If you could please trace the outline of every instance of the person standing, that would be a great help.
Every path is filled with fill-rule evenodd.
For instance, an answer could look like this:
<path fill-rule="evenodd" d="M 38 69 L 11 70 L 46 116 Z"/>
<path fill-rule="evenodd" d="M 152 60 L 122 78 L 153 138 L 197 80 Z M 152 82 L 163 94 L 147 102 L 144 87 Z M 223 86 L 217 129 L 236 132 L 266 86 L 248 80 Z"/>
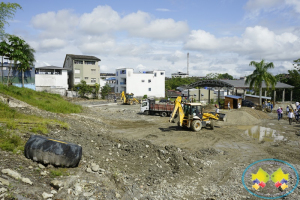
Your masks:
<path fill-rule="evenodd" d="M 278 122 L 280 120 L 281 116 L 281 111 L 280 106 L 277 110 L 278 118 Z"/>
<path fill-rule="evenodd" d="M 294 113 L 295 115 L 296 123 L 298 123 L 299 117 L 299 112 L 296 108 Z"/>
<path fill-rule="evenodd" d="M 281 106 L 281 111 L 280 109 L 281 115 L 281 120 L 283 117 L 283 108 Z"/>
<path fill-rule="evenodd" d="M 292 109 L 290 109 L 288 114 L 289 122 L 290 126 L 292 123 L 293 118 L 295 117 Z"/>
<path fill-rule="evenodd" d="M 230 102 L 228 102 L 228 110 L 230 110 Z"/>
<path fill-rule="evenodd" d="M 271 109 L 271 113 L 273 108 L 273 103 L 270 104 Z"/>
<path fill-rule="evenodd" d="M 287 106 L 286 111 L 286 115 L 288 115 L 290 108 L 289 110 L 289 106 Z"/>

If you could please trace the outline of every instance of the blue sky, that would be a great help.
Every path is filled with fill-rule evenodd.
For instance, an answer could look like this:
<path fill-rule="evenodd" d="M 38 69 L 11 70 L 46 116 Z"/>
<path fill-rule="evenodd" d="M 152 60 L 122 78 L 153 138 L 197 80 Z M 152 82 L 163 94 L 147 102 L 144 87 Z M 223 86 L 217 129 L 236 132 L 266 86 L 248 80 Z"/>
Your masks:
<path fill-rule="evenodd" d="M 186 72 L 187 68 L 187 53 L 190 53 L 190 76 L 204 76 L 209 73 L 228 73 L 237 78 L 251 73 L 254 68 L 249 66 L 250 61 L 264 59 L 275 64 L 272 74 L 284 73 L 293 68 L 293 60 L 300 58 L 300 0 L 157 0 L 96 0 L 74 1 L 16 0 L 7 2 L 19 3 L 24 9 L 17 11 L 15 17 L 6 28 L 6 32 L 20 36 L 36 49 L 36 66 L 54 65 L 62 67 L 64 59 L 66 54 L 76 54 L 93 55 L 101 58 L 100 67 L 100 72 L 114 72 L 116 68 L 124 67 L 133 68 L 136 72 L 141 71 L 158 69 L 165 70 L 167 76 L 179 71 Z"/>

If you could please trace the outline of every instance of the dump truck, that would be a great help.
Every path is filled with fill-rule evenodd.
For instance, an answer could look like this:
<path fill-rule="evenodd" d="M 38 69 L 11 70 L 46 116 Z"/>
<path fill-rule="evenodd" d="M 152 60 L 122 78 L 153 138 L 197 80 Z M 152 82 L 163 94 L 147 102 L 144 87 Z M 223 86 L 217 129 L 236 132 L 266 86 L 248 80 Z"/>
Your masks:
<path fill-rule="evenodd" d="M 180 96 L 175 100 L 174 104 L 174 108 L 170 116 L 169 122 L 174 122 L 175 117 L 176 115 L 179 117 L 178 126 L 192 129 L 194 131 L 200 131 L 203 127 L 207 127 L 213 130 L 215 121 L 219 120 L 222 121 L 225 119 L 225 114 L 220 115 L 216 113 L 215 114 L 211 113 L 205 113 L 203 112 L 203 108 L 201 103 L 184 103 L 181 101 L 181 97 Z"/>
<path fill-rule="evenodd" d="M 135 95 L 132 93 L 128 94 L 123 91 L 122 90 L 121 99 L 123 103 L 123 104 L 132 105 L 138 103 L 138 104 L 141 102 L 133 97 Z"/>
<path fill-rule="evenodd" d="M 174 104 L 168 103 L 156 103 L 154 99 L 148 99 L 144 101 L 143 101 L 141 105 L 141 108 L 140 112 L 147 115 L 159 115 L 163 117 L 171 116 L 170 115 L 174 108 Z"/>

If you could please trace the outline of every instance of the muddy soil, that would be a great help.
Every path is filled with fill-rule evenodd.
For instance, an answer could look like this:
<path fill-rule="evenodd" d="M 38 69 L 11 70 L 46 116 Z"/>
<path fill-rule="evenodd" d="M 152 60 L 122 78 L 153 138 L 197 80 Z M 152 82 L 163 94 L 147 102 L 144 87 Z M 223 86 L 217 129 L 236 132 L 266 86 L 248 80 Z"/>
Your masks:
<path fill-rule="evenodd" d="M 50 173 L 46 175 L 40 175 L 41 170 L 50 172 L 54 168 L 50 166 L 40 170 L 37 163 L 27 159 L 22 156 L 0 151 L 0 170 L 9 168 L 18 172 L 32 181 L 34 185 L 27 185 L 2 173 L 0 177 L 10 181 L 11 185 L 3 187 L 9 190 L 11 195 L 20 199 L 43 199 L 42 192 L 50 193 L 55 190 L 52 199 L 192 199 L 260 199 L 250 194 L 242 185 L 242 175 L 247 166 L 256 161 L 269 158 L 275 158 L 288 162 L 300 171 L 299 137 L 295 134 L 300 130 L 300 124 L 289 125 L 286 116 L 278 122 L 276 113 L 265 113 L 247 108 L 243 108 L 239 110 L 220 110 L 227 115 L 227 122 L 216 122 L 214 130 L 204 128 L 199 132 L 194 132 L 177 126 L 177 123 L 169 123 L 169 117 L 149 116 L 139 113 L 139 105 L 123 105 L 117 104 L 101 105 L 96 102 L 80 101 L 80 105 L 86 105 L 83 113 L 66 115 L 56 114 L 29 108 L 16 108 L 21 112 L 31 113 L 61 120 L 70 123 L 70 130 L 52 129 L 48 136 L 64 140 L 81 145 L 83 149 L 83 157 L 78 167 L 68 169 L 69 176 L 51 177 Z M 299 199 L 300 191 L 297 187 L 286 199 Z M 62 181 L 64 186 L 59 188 L 54 188 L 49 183 L 55 179 Z M 259 134 L 267 131 L 274 133 L 271 137 L 264 137 Z M 93 164 L 97 164 L 101 171 L 89 171 Z"/>

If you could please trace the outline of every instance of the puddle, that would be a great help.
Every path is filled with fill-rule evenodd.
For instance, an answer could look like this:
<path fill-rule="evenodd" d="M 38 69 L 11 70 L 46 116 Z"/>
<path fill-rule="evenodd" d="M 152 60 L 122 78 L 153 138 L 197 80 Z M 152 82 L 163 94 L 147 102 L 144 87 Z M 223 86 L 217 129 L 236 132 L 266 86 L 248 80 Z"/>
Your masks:
<path fill-rule="evenodd" d="M 244 134 L 252 138 L 254 138 L 258 140 L 259 142 L 263 141 L 267 142 L 284 141 L 286 140 L 286 138 L 278 133 L 278 131 L 274 130 L 273 129 L 259 126 L 253 126 L 244 132 Z"/>

